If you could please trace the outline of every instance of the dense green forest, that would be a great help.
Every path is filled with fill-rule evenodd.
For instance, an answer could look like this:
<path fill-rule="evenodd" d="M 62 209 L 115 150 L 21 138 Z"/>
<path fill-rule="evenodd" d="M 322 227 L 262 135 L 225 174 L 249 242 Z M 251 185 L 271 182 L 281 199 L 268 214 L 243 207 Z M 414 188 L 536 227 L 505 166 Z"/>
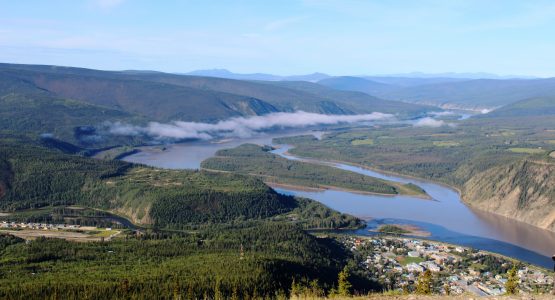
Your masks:
<path fill-rule="evenodd" d="M 9 214 L 0 217 L 5 220 L 27 222 L 78 222 L 83 225 L 107 226 L 113 214 L 127 217 L 138 225 L 139 230 L 128 230 L 110 241 L 83 243 L 41 238 L 29 242 L 0 233 L 0 298 L 21 299 L 37 298 L 84 299 L 132 298 L 151 299 L 225 297 L 246 298 L 287 296 L 293 279 L 300 281 L 318 280 L 320 289 L 329 290 L 334 285 L 338 273 L 349 258 L 350 253 L 331 239 L 316 238 L 303 229 L 358 228 L 363 224 L 359 219 L 336 212 L 312 200 L 280 195 L 254 177 L 198 171 L 177 171 L 156 169 L 113 160 L 98 160 L 65 154 L 60 151 L 43 148 L 39 142 L 20 142 L 16 139 L 3 139 L 0 149 L 0 181 L 2 188 L 0 207 Z"/>
<path fill-rule="evenodd" d="M 541 160 L 549 160 L 550 149 L 554 149 L 555 132 L 549 129 L 555 127 L 555 119 L 548 117 L 522 117 L 518 123 L 508 118 L 495 118 L 478 117 L 459 122 L 454 126 L 444 126 L 436 128 L 405 126 L 385 126 L 378 128 L 357 128 L 333 131 L 325 135 L 319 140 L 311 136 L 287 137 L 273 140 L 279 144 L 291 144 L 296 146 L 290 152 L 296 155 L 327 160 L 338 160 L 419 177 L 440 181 L 460 187 L 473 176 L 489 168 L 530 157 Z"/>
<path fill-rule="evenodd" d="M 434 128 L 405 125 L 382 126 L 374 128 L 353 128 L 331 131 L 320 139 L 309 136 L 274 139 L 275 143 L 296 145 L 290 152 L 299 156 L 316 158 L 326 160 L 339 160 L 364 166 L 438 181 L 458 188 L 464 201 L 475 208 L 498 213 L 546 229 L 555 230 L 555 221 L 550 213 L 555 209 L 554 191 L 555 173 L 555 119 L 552 115 L 545 115 L 555 106 L 555 102 L 549 99 L 532 99 L 520 102 L 501 110 L 499 114 L 495 113 L 478 116 L 463 121 L 445 120 L 453 125 Z M 534 106 L 539 102 L 544 109 L 522 111 L 525 107 Z"/>
<path fill-rule="evenodd" d="M 24 209 L 35 209 L 48 206 L 60 206 L 77 205 L 105 210 L 128 218 L 138 224 L 160 228 L 179 228 L 210 223 L 240 222 L 245 220 L 269 218 L 299 210 L 303 207 L 312 208 L 321 204 L 306 205 L 307 200 L 299 200 L 292 197 L 278 194 L 258 179 L 247 176 L 199 171 L 190 171 L 164 170 L 135 165 L 121 161 L 99 160 L 64 154 L 56 151 L 21 143 L 1 142 L 0 152 L 1 180 L 4 195 L 0 200 L 0 208 L 5 211 L 16 211 Z M 358 226 L 357 221 L 327 212 L 329 219 L 322 224 L 335 224 L 331 227 L 340 227 L 352 223 Z M 304 218 L 305 226 L 313 221 Z M 314 223 L 320 227 L 321 219 Z"/>
<path fill-rule="evenodd" d="M 216 153 L 216 157 L 210 158 L 202 162 L 201 167 L 205 169 L 227 171 L 241 174 L 257 176 L 266 182 L 304 186 L 320 188 L 329 186 L 367 192 L 390 194 L 425 194 L 420 190 L 409 186 L 370 177 L 328 166 L 290 160 L 269 152 L 270 148 L 249 144 L 245 144 L 235 148 L 221 150 Z"/>
<path fill-rule="evenodd" d="M 132 299 L 156 299 L 232 298 L 239 299 L 265 297 L 287 296 L 292 280 L 318 280 L 320 288 L 328 290 L 335 284 L 338 272 L 351 255 L 332 239 L 317 238 L 302 231 L 297 226 L 284 224 L 269 224 L 260 222 L 251 226 L 240 228 L 215 227 L 194 233 L 169 236 L 146 234 L 139 237 L 131 235 L 109 242 L 78 243 L 55 239 L 39 239 L 26 243 L 17 238 L 0 235 L 0 298 L 19 299 L 43 298 L 78 299 Z M 365 291 L 365 286 L 356 286 L 361 291 Z"/>

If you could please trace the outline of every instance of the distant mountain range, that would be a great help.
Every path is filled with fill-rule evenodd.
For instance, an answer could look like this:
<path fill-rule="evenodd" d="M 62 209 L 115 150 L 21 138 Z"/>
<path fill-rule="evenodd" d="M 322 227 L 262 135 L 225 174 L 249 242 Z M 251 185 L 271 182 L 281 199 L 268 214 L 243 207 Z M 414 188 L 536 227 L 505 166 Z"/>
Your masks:
<path fill-rule="evenodd" d="M 444 108 L 485 109 L 493 109 L 517 101 L 533 97 L 543 97 L 555 95 L 555 79 L 515 75 L 499 75 L 481 72 L 475 73 L 455 73 L 451 72 L 431 74 L 418 72 L 386 75 L 332 76 L 322 73 L 294 76 L 281 76 L 261 73 L 247 74 L 237 74 L 224 69 L 216 69 L 212 70 L 198 70 L 186 74 L 190 75 L 245 80 L 278 82 L 293 81 L 303 81 L 315 83 L 337 90 L 362 92 L 377 97 L 389 100 L 415 103 L 436 106 Z"/>
<path fill-rule="evenodd" d="M 198 70 L 187 73 L 182 73 L 182 75 L 204 76 L 209 77 L 214 77 L 231 79 L 244 80 L 251 80 L 274 81 L 280 81 L 284 80 L 289 81 L 306 81 L 315 82 L 332 76 L 322 73 L 315 73 L 303 75 L 282 76 L 262 73 L 258 73 L 244 74 L 234 73 L 228 70 L 224 69 L 211 69 L 209 70 Z"/>
<path fill-rule="evenodd" d="M 408 82 L 413 81 L 419 84 L 426 82 L 428 83 L 470 79 L 536 79 L 537 77 L 521 75 L 500 75 L 482 72 L 470 73 L 458 73 L 454 72 L 436 73 L 411 72 L 411 73 L 390 74 L 378 75 L 354 75 L 348 77 L 359 77 L 386 83 L 391 83 L 395 82 L 399 83 L 399 78 Z M 318 72 L 304 75 L 295 75 L 283 76 L 265 73 L 253 73 L 247 74 L 235 73 L 225 69 L 207 69 L 205 70 L 197 70 L 186 73 L 178 73 L 181 75 L 187 75 L 213 77 L 244 80 L 282 81 L 309 81 L 314 82 L 333 77 L 337 77 Z M 152 71 L 127 71 L 130 72 L 154 72 Z"/>
<path fill-rule="evenodd" d="M 150 121 L 164 122 L 181 121 L 214 122 L 232 117 L 262 115 L 275 112 L 289 112 L 302 111 L 326 114 L 358 114 L 378 112 L 395 114 L 402 117 L 415 117 L 437 108 L 421 105 L 381 99 L 361 92 L 341 91 L 306 81 L 253 81 L 174 74 L 146 71 L 106 71 L 78 68 L 37 65 L 0 64 L 0 129 L 21 132 L 48 133 L 82 147 L 102 142 L 95 132 L 97 126 L 107 121 L 112 122 L 120 121 L 133 124 L 145 124 Z"/>
<path fill-rule="evenodd" d="M 333 77 L 319 81 L 318 84 L 324 85 L 331 88 L 342 90 L 359 91 L 385 99 L 445 107 L 456 107 L 470 109 L 496 108 L 525 99 L 536 97 L 548 97 L 555 96 L 555 78 L 537 79 L 465 79 L 443 78 L 426 78 L 420 79 L 398 78 L 346 77 Z"/>
<path fill-rule="evenodd" d="M 438 108 L 432 107 L 477 109 L 502 107 L 520 101 L 531 99 L 544 99 L 523 103 L 528 108 L 524 111 L 517 106 L 499 110 L 499 114 L 539 113 L 549 111 L 544 105 L 550 105 L 555 97 L 555 79 L 466 79 L 456 78 L 356 77 L 352 76 L 336 77 L 316 73 L 309 75 L 283 77 L 279 80 L 267 74 L 242 74 L 244 79 L 234 79 L 192 75 L 183 75 L 151 71 L 104 71 L 80 68 L 38 65 L 0 64 L 0 130 L 42 133 L 51 133 L 64 140 L 85 148 L 101 140 L 95 133 L 95 127 L 107 121 L 143 124 L 153 121 L 161 122 L 182 121 L 215 122 L 232 117 L 262 115 L 275 112 L 289 112 L 302 111 L 326 114 L 362 114 L 376 112 L 395 114 L 400 117 L 418 117 Z M 214 70 L 203 75 L 234 74 L 224 70 Z M 119 137 L 118 143 L 132 143 L 134 138 Z M 253 80 L 264 77 L 268 80 Z"/>

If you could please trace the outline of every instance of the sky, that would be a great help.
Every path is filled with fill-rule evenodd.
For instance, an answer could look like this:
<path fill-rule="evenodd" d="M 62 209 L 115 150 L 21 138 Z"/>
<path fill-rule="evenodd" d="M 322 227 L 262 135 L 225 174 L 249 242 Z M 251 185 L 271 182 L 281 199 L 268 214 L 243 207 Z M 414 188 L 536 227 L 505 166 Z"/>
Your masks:
<path fill-rule="evenodd" d="M 555 1 L 459 0 L 292 0 L 222 1 L 211 0 L 153 1 L 131 0 L 24 0 L 20 1 L 0 0 L 0 62 L 75 66 L 111 70 L 139 69 L 172 72 L 186 72 L 199 69 L 225 68 L 238 73 L 259 72 L 286 75 L 322 72 L 333 75 L 388 74 L 415 72 L 435 73 L 448 72 L 486 72 L 504 75 L 514 74 L 543 77 L 555 76 Z"/>

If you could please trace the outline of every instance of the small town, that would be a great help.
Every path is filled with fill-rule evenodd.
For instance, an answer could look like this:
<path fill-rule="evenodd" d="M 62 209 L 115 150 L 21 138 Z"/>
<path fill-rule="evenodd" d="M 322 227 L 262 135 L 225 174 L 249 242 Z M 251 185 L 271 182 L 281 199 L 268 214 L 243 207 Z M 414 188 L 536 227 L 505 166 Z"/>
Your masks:
<path fill-rule="evenodd" d="M 387 236 L 377 236 L 373 237 L 346 237 L 341 240 L 354 253 L 360 268 L 364 269 L 381 284 L 394 292 L 408 292 L 425 272 L 429 269 L 434 293 L 448 295 L 456 295 L 469 294 L 477 296 L 496 296 L 505 294 L 508 273 L 514 266 L 516 270 L 515 276 L 519 292 L 523 294 L 546 294 L 551 292 L 553 285 L 553 274 L 548 270 L 514 261 L 502 256 L 483 251 L 426 240 Z"/>
<path fill-rule="evenodd" d="M 2 221 L 0 224 L 0 228 L 7 229 L 23 229 L 46 230 L 75 230 L 80 228 L 80 225 L 68 224 L 60 224 L 38 223 L 24 222 Z"/>
<path fill-rule="evenodd" d="M 8 220 L 0 221 L 0 232 L 6 233 L 28 240 L 36 239 L 40 237 L 53 238 L 57 238 L 75 241 L 95 241 L 110 240 L 120 234 L 123 230 L 110 227 L 105 227 L 87 226 L 75 224 L 53 223 L 21 222 L 12 221 Z"/>

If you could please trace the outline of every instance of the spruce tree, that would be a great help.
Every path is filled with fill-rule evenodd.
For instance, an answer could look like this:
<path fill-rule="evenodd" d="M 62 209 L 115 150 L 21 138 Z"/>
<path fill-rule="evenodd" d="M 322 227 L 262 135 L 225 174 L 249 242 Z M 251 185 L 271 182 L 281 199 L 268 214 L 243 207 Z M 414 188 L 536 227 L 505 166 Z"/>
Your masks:
<path fill-rule="evenodd" d="M 422 294 L 426 295 L 431 294 L 431 285 L 432 275 L 430 270 L 426 270 L 423 274 L 419 276 L 416 288 L 416 293 L 418 294 Z"/>
<path fill-rule="evenodd" d="M 517 271 L 516 266 L 512 266 L 514 267 L 510 269 L 507 274 L 508 276 L 507 282 L 505 284 L 506 294 L 513 295 L 517 294 L 518 292 L 518 284 Z"/>
<path fill-rule="evenodd" d="M 349 281 L 349 272 L 347 266 L 345 266 L 343 270 L 338 274 L 338 293 L 340 296 L 344 296 L 346 297 L 351 296 L 351 291 L 352 285 Z"/>

